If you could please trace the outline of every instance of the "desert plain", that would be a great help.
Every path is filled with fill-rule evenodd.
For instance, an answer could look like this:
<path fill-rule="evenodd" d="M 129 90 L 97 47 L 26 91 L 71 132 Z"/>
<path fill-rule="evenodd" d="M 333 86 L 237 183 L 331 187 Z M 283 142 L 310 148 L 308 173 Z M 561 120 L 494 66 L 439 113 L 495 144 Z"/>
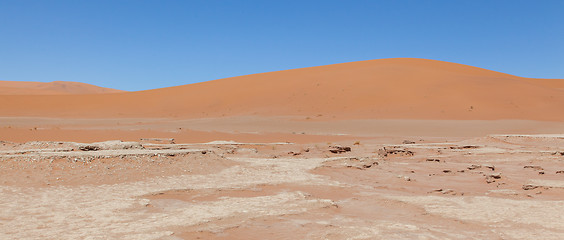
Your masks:
<path fill-rule="evenodd" d="M 249 75 L 175 87 L 133 92 L 128 92 L 78 83 L 63 82 L 45 83 L 0 81 L 0 239 L 564 239 L 564 83 L 564 79 L 531 79 L 459 64 L 431 60 L 402 58 L 365 61 Z"/>

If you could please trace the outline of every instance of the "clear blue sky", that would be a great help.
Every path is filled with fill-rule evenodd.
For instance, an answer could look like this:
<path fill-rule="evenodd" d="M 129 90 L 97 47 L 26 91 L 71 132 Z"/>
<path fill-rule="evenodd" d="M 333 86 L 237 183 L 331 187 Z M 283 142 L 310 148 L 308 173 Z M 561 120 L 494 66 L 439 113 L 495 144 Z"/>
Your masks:
<path fill-rule="evenodd" d="M 93 0 L 89 1 L 25 0 L 0 0 L 0 80 L 43 81 L 76 81 L 126 90 L 141 90 L 179 85 L 241 75 L 362 60 L 402 57 L 427 58 L 467 64 L 525 77 L 564 78 L 564 1 L 471 0 L 419 1 L 329 1 L 271 1 L 221 0 L 193 1 Z"/>

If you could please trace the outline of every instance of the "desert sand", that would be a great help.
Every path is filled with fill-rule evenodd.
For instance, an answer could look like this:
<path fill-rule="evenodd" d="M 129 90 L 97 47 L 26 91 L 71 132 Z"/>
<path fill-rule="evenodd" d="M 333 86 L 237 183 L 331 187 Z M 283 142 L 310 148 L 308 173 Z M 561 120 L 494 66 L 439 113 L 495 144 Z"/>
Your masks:
<path fill-rule="evenodd" d="M 7 81 L 0 81 L 0 95 L 46 95 L 87 94 L 116 93 L 123 92 L 125 91 L 96 86 L 89 84 L 77 82 L 60 81 L 46 82 Z"/>
<path fill-rule="evenodd" d="M 564 80 L 539 80 L 523 78 L 465 65 L 425 59 L 381 59 L 250 75 L 167 88 L 136 92 L 131 92 L 103 95 L 0 96 L 0 102 L 7 103 L 0 106 L 0 116 L 32 116 L 78 118 L 200 118 L 231 116 L 301 116 L 313 118 L 318 117 L 328 119 L 428 119 L 481 120 L 516 119 L 559 121 L 564 119 L 564 112 L 559 111 L 564 102 L 561 86 Z"/>
<path fill-rule="evenodd" d="M 0 82 L 0 239 L 533 239 L 564 239 L 564 111 L 564 80 L 525 78 L 460 64 L 421 59 L 382 59 L 249 75 L 175 87 L 135 92 L 127 92 L 80 84 L 61 83 L 55 87 L 32 83 Z"/>

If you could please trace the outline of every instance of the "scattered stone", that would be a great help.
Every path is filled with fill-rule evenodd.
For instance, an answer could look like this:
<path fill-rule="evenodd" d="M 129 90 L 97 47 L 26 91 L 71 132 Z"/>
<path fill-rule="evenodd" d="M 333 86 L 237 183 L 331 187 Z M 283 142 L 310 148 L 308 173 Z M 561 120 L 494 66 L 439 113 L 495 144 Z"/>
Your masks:
<path fill-rule="evenodd" d="M 413 142 L 415 141 L 405 140 L 401 143 L 404 144 L 415 144 L 415 142 Z"/>
<path fill-rule="evenodd" d="M 440 192 L 443 194 L 454 194 L 455 195 L 456 194 L 454 190 L 450 189 L 447 189 Z"/>
<path fill-rule="evenodd" d="M 401 178 L 406 181 L 411 181 L 411 178 L 408 176 L 401 175 L 397 175 L 397 178 Z"/>
<path fill-rule="evenodd" d="M 295 152 L 291 151 L 292 152 L 288 152 L 288 154 L 294 156 L 300 155 L 303 153 L 299 152 Z"/>
<path fill-rule="evenodd" d="M 543 171 L 539 171 L 538 174 L 540 175 L 544 175 L 546 173 Z"/>
<path fill-rule="evenodd" d="M 564 170 L 558 170 L 560 171 L 556 171 L 556 174 L 564 174 Z"/>
<path fill-rule="evenodd" d="M 383 149 L 381 149 L 378 151 L 379 155 L 386 157 L 390 155 L 409 156 L 413 156 L 414 154 L 415 153 L 406 149 L 398 148 L 387 149 L 385 146 Z"/>
<path fill-rule="evenodd" d="M 345 147 L 337 145 L 333 146 L 331 146 L 329 150 L 332 153 L 338 154 L 341 153 L 349 152 L 351 151 L 351 147 Z"/>
<path fill-rule="evenodd" d="M 489 175 L 488 176 L 495 179 L 500 179 L 501 177 L 501 173 L 493 173 Z"/>
<path fill-rule="evenodd" d="M 335 166 L 339 167 L 344 166 L 348 168 L 354 168 L 358 169 L 363 170 L 379 165 L 379 163 L 373 159 L 368 157 L 359 158 L 355 157 L 349 157 L 351 158 L 340 159 L 326 162 L 325 166 L 331 167 Z"/>
<path fill-rule="evenodd" d="M 501 173 L 491 173 L 493 174 L 486 175 L 486 183 L 491 183 L 495 182 L 495 179 L 500 179 L 501 177 Z"/>
<path fill-rule="evenodd" d="M 556 151 L 558 152 L 554 152 L 553 155 L 557 155 L 564 156 L 564 151 Z"/>
<path fill-rule="evenodd" d="M 545 170 L 541 167 L 536 165 L 527 165 L 522 168 L 530 168 L 536 170 Z"/>
<path fill-rule="evenodd" d="M 473 164 L 470 166 L 466 168 L 469 170 L 473 170 L 479 168 L 481 168 L 481 165 L 477 165 Z"/>
<path fill-rule="evenodd" d="M 440 159 L 439 159 L 430 158 L 426 159 L 426 161 L 431 162 L 440 162 Z"/>
<path fill-rule="evenodd" d="M 379 163 L 370 158 L 362 158 L 358 161 L 360 161 L 360 169 L 365 169 L 373 167 L 371 166 L 375 166 L 379 165 Z"/>
<path fill-rule="evenodd" d="M 137 149 L 143 149 L 144 147 L 138 142 L 123 142 L 120 140 L 111 140 L 113 141 L 98 142 L 90 144 L 83 145 L 79 145 L 77 149 L 84 151 L 88 151 L 109 150 L 116 150 Z"/>
<path fill-rule="evenodd" d="M 84 145 L 86 146 L 81 146 L 80 145 L 79 150 L 86 151 L 97 151 L 101 149 L 97 146 L 89 145 Z"/>
<path fill-rule="evenodd" d="M 440 188 L 442 189 L 435 189 L 428 193 L 434 192 L 438 192 L 444 194 L 457 195 L 457 194 L 454 190 L 450 189 L 444 189 Z"/>
<path fill-rule="evenodd" d="M 450 149 L 470 149 L 479 148 L 479 146 L 470 145 L 466 145 L 464 146 L 451 146 Z"/>
<path fill-rule="evenodd" d="M 540 186 L 536 186 L 531 184 L 526 184 L 525 186 L 524 184 L 522 188 L 525 190 L 530 190 L 538 188 Z"/>
<path fill-rule="evenodd" d="M 493 171 L 495 171 L 495 166 L 491 165 L 483 165 L 483 167 L 488 168 Z"/>
<path fill-rule="evenodd" d="M 153 143 L 162 144 L 162 143 L 175 144 L 175 139 L 173 138 L 140 138 L 141 141 L 146 142 Z"/>

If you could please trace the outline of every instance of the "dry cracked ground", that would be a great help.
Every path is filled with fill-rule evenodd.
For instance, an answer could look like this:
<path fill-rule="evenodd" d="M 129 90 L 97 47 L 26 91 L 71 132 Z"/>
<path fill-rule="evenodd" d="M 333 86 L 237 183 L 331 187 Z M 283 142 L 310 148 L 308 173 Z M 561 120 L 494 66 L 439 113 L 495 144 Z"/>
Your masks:
<path fill-rule="evenodd" d="M 470 239 L 564 239 L 564 135 L 491 135 L 480 138 L 452 139 L 375 139 L 357 142 L 321 143 L 315 144 L 214 142 L 203 144 L 186 144 L 112 141 L 88 144 L 65 142 L 0 143 L 0 239 Z"/>

